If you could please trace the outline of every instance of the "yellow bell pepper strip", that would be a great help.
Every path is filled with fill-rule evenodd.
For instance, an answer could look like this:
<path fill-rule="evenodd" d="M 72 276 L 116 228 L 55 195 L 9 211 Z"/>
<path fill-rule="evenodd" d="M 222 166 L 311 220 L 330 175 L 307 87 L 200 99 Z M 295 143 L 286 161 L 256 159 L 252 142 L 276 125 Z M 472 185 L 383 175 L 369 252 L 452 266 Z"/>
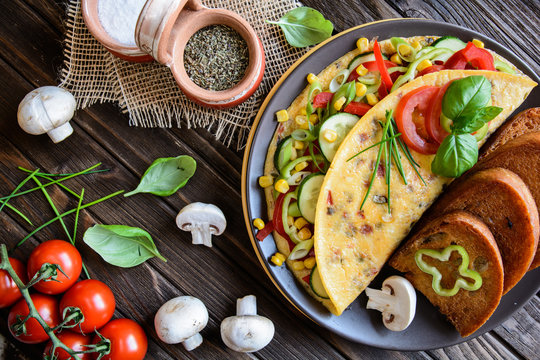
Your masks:
<path fill-rule="evenodd" d="M 469 291 L 477 291 L 482 285 L 482 278 L 478 272 L 470 269 L 468 269 L 469 263 L 469 256 L 467 252 L 462 246 L 456 245 L 451 245 L 439 252 L 433 249 L 420 249 L 415 254 L 415 261 L 420 270 L 433 276 L 432 287 L 436 294 L 443 296 L 453 296 L 457 294 L 460 288 Z M 434 266 L 428 265 L 422 258 L 423 255 L 431 257 L 444 262 L 448 261 L 453 251 L 457 251 L 461 256 L 462 260 L 458 270 L 460 276 L 456 281 L 452 289 L 443 288 L 441 284 L 442 276 L 439 270 Z M 466 277 L 472 279 L 473 283 L 467 281 L 463 278 Z"/>

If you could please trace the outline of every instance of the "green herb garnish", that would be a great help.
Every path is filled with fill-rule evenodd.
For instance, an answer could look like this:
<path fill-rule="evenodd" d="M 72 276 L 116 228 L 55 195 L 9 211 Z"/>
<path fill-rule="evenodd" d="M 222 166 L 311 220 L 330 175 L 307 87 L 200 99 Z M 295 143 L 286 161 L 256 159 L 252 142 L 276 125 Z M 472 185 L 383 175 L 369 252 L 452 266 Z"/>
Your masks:
<path fill-rule="evenodd" d="M 278 21 L 267 21 L 268 23 L 280 26 L 288 43 L 294 47 L 305 47 L 317 44 L 327 39 L 331 36 L 333 29 L 333 24 L 328 20 L 326 20 L 322 14 L 316 10 L 308 7 L 298 7 L 288 12 Z"/>

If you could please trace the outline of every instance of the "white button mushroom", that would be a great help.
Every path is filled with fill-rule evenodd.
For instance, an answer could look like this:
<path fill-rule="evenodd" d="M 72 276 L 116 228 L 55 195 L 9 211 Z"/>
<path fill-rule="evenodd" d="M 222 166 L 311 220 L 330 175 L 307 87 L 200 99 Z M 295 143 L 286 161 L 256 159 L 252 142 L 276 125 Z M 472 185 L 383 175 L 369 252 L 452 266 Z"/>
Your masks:
<path fill-rule="evenodd" d="M 257 315 L 256 304 L 256 296 L 249 295 L 237 300 L 237 316 L 228 317 L 221 322 L 221 336 L 224 343 L 233 350 L 239 352 L 255 352 L 265 347 L 273 338 L 275 329 L 272 321 L 265 317 Z"/>
<path fill-rule="evenodd" d="M 21 128 L 26 132 L 30 134 L 37 135 L 47 133 L 54 143 L 58 143 L 72 134 L 73 130 L 69 122 L 73 117 L 76 106 L 76 101 L 73 95 L 69 92 L 61 88 L 52 86 L 46 86 L 35 89 L 26 95 L 19 105 L 18 112 L 18 122 Z"/>
<path fill-rule="evenodd" d="M 197 245 L 202 244 L 212 248 L 212 235 L 218 235 L 222 234 L 226 227 L 226 219 L 222 211 L 216 206 L 212 204 L 207 204 L 199 202 L 195 202 L 184 207 L 179 213 L 176 218 L 177 226 L 184 231 L 190 231 L 192 235 L 192 243 Z"/>
<path fill-rule="evenodd" d="M 377 290 L 369 288 L 365 290 L 366 294 L 369 298 L 366 309 L 374 309 L 382 312 L 383 323 L 387 329 L 394 331 L 401 331 L 407 328 L 414 318 L 416 305 L 416 293 L 414 288 L 408 280 L 399 276 L 391 276 L 383 282 L 382 290 Z"/>
<path fill-rule="evenodd" d="M 196 348 L 202 343 L 203 339 L 199 332 L 208 324 L 208 312 L 204 304 L 197 298 L 190 296 L 182 296 L 171 299 L 162 305 L 156 314 L 154 321 L 155 329 L 158 336 L 162 341 L 168 344 L 176 344 L 181 342 L 184 346 L 186 350 L 190 351 Z"/>

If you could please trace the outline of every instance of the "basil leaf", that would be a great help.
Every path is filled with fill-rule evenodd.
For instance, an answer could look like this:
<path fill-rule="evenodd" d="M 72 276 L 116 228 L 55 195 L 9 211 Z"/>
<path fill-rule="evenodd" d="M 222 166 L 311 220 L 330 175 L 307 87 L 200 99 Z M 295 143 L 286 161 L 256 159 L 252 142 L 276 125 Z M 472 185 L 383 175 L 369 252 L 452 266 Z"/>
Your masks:
<path fill-rule="evenodd" d="M 299 7 L 287 12 L 278 22 L 270 21 L 266 21 L 271 24 L 275 24 L 280 26 L 289 44 L 294 47 L 305 47 L 317 44 L 327 39 L 331 36 L 333 29 L 333 24 L 328 20 L 326 20 L 322 14 L 316 10 L 308 7 Z"/>
<path fill-rule="evenodd" d="M 431 165 L 431 169 L 433 173 L 447 177 L 458 177 L 473 166 L 477 162 L 478 156 L 478 147 L 476 139 L 471 134 L 449 134 L 441 144 Z"/>
<path fill-rule="evenodd" d="M 156 257 L 166 262 L 166 259 L 160 255 L 149 233 L 142 229 L 123 225 L 104 225 L 96 224 L 85 232 L 83 239 L 86 244 L 95 251 L 107 262 L 113 265 L 125 268 L 136 266 L 151 258 Z"/>
<path fill-rule="evenodd" d="M 457 134 L 466 134 L 471 133 L 477 131 L 482 128 L 485 124 L 495 118 L 503 109 L 499 107 L 492 106 L 488 106 L 480 109 L 475 113 L 474 117 L 469 119 L 461 117 L 456 120 L 453 125 L 453 132 Z"/>
<path fill-rule="evenodd" d="M 467 77 L 453 81 L 448 88 L 442 100 L 442 111 L 445 116 L 451 119 L 455 122 L 464 118 L 469 118 L 473 117 L 475 112 L 487 105 L 491 97 L 491 83 L 483 76 L 476 75 Z"/>
<path fill-rule="evenodd" d="M 136 189 L 123 195 L 126 197 L 139 193 L 151 193 L 160 196 L 169 196 L 185 185 L 190 178 L 194 175 L 196 168 L 196 162 L 192 157 L 185 155 L 168 158 L 160 158 L 154 161 L 149 168 L 145 171 L 139 184 Z"/>

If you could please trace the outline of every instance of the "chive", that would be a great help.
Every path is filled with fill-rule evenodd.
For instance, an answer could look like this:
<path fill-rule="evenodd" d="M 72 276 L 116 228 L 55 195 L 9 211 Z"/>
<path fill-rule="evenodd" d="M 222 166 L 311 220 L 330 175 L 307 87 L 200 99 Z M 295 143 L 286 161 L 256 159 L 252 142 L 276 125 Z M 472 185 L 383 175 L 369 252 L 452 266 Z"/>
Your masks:
<path fill-rule="evenodd" d="M 401 161 L 401 157 L 397 143 L 396 139 L 394 134 L 395 132 L 394 126 L 390 126 L 389 130 L 392 138 L 392 142 L 391 146 L 393 147 L 392 156 L 396 165 L 397 168 L 403 180 L 405 185 L 407 185 L 407 181 L 406 178 Z"/>
<path fill-rule="evenodd" d="M 89 171 L 101 165 L 101 163 L 98 163 L 80 172 L 69 175 L 60 179 L 55 180 L 48 183 L 43 184 L 42 187 L 45 187 L 55 184 L 57 184 L 64 181 L 77 176 L 85 174 Z M 40 189 L 41 187 L 36 187 L 31 189 L 14 194 L 12 196 L 4 197 L 0 198 L 0 202 L 2 202 L 12 197 L 16 197 L 27 194 Z"/>
<path fill-rule="evenodd" d="M 391 192 L 390 182 L 391 178 L 391 168 L 392 146 L 392 142 L 390 141 L 384 144 L 385 149 L 386 171 L 387 194 L 387 196 L 388 213 L 391 213 L 391 202 L 390 198 Z"/>
<path fill-rule="evenodd" d="M 44 188 L 42 184 L 38 179 L 38 178 L 33 175 L 32 174 L 33 179 L 40 188 L 51 207 L 57 217 L 59 214 L 58 210 L 55 205 L 48 193 L 46 189 Z M 59 218 L 59 221 L 67 236 L 71 243 L 73 243 L 73 240 L 62 218 Z"/>
<path fill-rule="evenodd" d="M 318 163 L 315 157 L 315 155 L 313 149 L 313 148 L 315 145 L 311 142 L 308 147 L 309 148 L 309 152 L 313 162 L 319 170 L 321 172 L 324 174 L 326 173 L 325 170 L 321 169 L 321 168 Z M 320 153 L 320 149 L 317 148 L 319 151 Z M 326 161 L 325 162 L 326 164 Z"/>
<path fill-rule="evenodd" d="M 77 207 L 61 214 L 58 216 L 48 221 L 42 225 L 35 229 L 16 244 L 15 249 L 21 245 L 32 236 L 42 229 L 46 227 L 55 221 L 77 211 Z M 79 209 L 80 210 L 84 209 L 93 205 L 97 204 L 120 194 L 124 192 L 124 190 L 120 190 L 87 204 L 82 205 Z"/>
<path fill-rule="evenodd" d="M 79 201 L 76 210 L 75 217 L 73 234 L 72 239 L 72 244 L 75 245 L 75 243 L 77 232 L 79 216 L 80 211 L 84 195 L 85 190 L 86 189 L 82 188 L 81 193 L 79 197 Z M 82 268 L 84 272 L 87 279 L 91 279 L 91 278 L 87 269 L 83 261 L 82 266 Z"/>
<path fill-rule="evenodd" d="M 1 201 L 2 205 L 0 207 L 0 213 L 4 207 L 12 197 L 15 197 L 16 192 L 27 182 L 34 177 L 35 173 L 37 173 L 40 169 L 36 169 L 22 181 L 21 181 L 11 193 L 11 194 L 4 198 L 1 199 L 4 201 Z"/>
<path fill-rule="evenodd" d="M 34 175 L 49 181 L 54 181 L 54 179 L 50 176 L 60 176 L 56 174 L 50 174 L 38 172 Z M 75 192 L 66 186 L 60 183 L 57 183 L 57 185 L 69 193 L 79 199 L 79 195 Z M 29 170 L 25 169 L 21 167 L 18 167 L 18 169 L 24 172 L 32 172 Z M 72 175 L 70 174 L 68 175 L 64 175 L 67 176 Z"/>
<path fill-rule="evenodd" d="M 17 214 L 32 226 L 34 226 L 32 222 L 21 212 L 13 206 L 9 204 L 6 202 L 4 205 L 8 208 L 10 209 Z"/>
<path fill-rule="evenodd" d="M 395 135 L 384 139 L 362 150 L 348 159 L 347 158 L 347 162 L 358 156 L 368 150 L 372 148 L 380 145 L 388 141 L 394 140 L 396 138 L 402 135 L 399 133 Z"/>
<path fill-rule="evenodd" d="M 424 185 L 426 185 L 426 184 L 423 178 L 416 167 L 420 165 L 418 165 L 410 153 L 410 152 L 407 145 L 403 143 L 403 142 L 400 138 L 398 142 L 409 162 L 419 178 L 420 178 Z"/>
<path fill-rule="evenodd" d="M 45 173 L 39 172 L 34 175 L 36 175 L 42 177 L 60 177 L 69 176 L 78 173 Z M 99 170 L 95 170 L 86 172 L 84 172 L 84 175 L 106 172 L 110 171 L 110 169 L 103 169 Z M 18 169 L 24 172 L 30 173 L 33 171 L 20 166 L 19 165 Z"/>

